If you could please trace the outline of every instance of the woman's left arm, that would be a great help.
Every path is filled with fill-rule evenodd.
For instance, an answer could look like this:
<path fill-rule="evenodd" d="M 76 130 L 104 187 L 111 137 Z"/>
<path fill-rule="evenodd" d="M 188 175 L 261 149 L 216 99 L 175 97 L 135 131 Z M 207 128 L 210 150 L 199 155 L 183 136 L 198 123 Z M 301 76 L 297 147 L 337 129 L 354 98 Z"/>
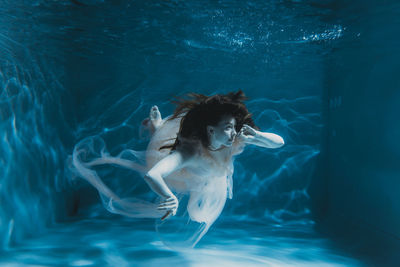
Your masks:
<path fill-rule="evenodd" d="M 263 147 L 270 148 L 278 148 L 283 146 L 284 145 L 284 141 L 282 137 L 276 134 L 272 133 L 258 131 L 254 129 L 248 125 L 245 124 L 238 133 L 237 138 L 247 144 L 251 144 Z"/>

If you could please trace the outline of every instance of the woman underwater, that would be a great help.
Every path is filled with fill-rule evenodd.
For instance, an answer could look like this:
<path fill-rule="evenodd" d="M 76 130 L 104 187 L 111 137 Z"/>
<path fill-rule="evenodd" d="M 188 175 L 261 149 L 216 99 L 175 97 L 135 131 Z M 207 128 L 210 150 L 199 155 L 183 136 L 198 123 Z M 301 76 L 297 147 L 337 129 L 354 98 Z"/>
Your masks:
<path fill-rule="evenodd" d="M 105 150 L 104 144 L 93 138 L 84 139 L 76 145 L 72 158 L 72 163 L 77 175 L 85 179 L 98 190 L 106 208 L 111 212 L 133 217 L 145 217 L 165 219 L 176 214 L 179 206 L 178 196 L 187 195 L 188 199 L 186 207 L 187 213 L 191 220 L 202 225 L 197 232 L 192 235 L 191 244 L 194 246 L 208 230 L 220 214 L 225 204 L 227 197 L 232 198 L 232 181 L 234 156 L 241 153 L 246 145 L 251 144 L 268 148 L 278 148 L 284 145 L 284 140 L 279 135 L 259 131 L 255 125 L 244 103 L 246 98 L 243 92 L 239 90 L 225 95 L 221 94 L 210 96 L 199 94 L 189 94 L 187 99 L 182 99 L 176 102 L 177 107 L 173 115 L 163 119 L 157 107 L 152 107 L 149 118 L 145 119 L 142 124 L 151 134 L 151 139 L 145 155 L 146 166 L 142 166 L 133 160 L 126 158 L 127 153 L 137 156 L 136 151 L 126 149 L 115 157 L 110 156 Z M 121 199 L 104 184 L 93 167 L 106 164 L 112 164 L 139 171 L 144 175 L 144 179 L 150 187 L 162 200 L 157 204 L 133 198 Z M 99 156 L 91 158 L 87 155 L 93 152 L 94 142 L 100 142 L 103 148 Z"/>

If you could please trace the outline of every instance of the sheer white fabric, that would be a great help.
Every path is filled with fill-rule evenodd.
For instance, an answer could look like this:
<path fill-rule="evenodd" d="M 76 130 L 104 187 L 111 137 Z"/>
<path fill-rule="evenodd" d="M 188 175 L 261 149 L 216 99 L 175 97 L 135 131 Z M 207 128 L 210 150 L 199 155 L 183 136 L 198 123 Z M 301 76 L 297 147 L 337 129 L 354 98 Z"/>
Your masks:
<path fill-rule="evenodd" d="M 156 224 L 158 232 L 166 232 L 174 227 L 185 233 L 184 244 L 194 246 L 204 235 L 222 212 L 227 197 L 232 198 L 233 155 L 238 153 L 236 145 L 226 151 L 226 156 L 217 161 L 208 151 L 197 144 L 198 150 L 194 159 L 198 164 L 177 171 L 164 178 L 168 186 L 178 197 L 180 201 L 179 209 L 176 218 L 171 218 L 164 221 L 158 220 Z M 146 152 L 127 149 L 114 157 L 107 152 L 104 141 L 98 136 L 88 137 L 77 144 L 74 149 L 72 157 L 71 166 L 76 175 L 84 179 L 97 189 L 101 197 L 104 206 L 108 211 L 126 216 L 140 218 L 160 218 L 166 213 L 156 209 L 158 204 L 143 199 L 133 198 L 121 198 L 116 194 L 104 183 L 94 167 L 98 165 L 113 165 L 136 171 L 143 175 L 160 160 L 169 154 L 170 149 L 158 150 L 161 146 L 173 143 L 179 130 L 180 118 L 169 121 L 167 117 L 152 136 Z M 189 227 L 188 221 L 197 225 Z M 183 202 L 184 198 L 188 199 Z"/>

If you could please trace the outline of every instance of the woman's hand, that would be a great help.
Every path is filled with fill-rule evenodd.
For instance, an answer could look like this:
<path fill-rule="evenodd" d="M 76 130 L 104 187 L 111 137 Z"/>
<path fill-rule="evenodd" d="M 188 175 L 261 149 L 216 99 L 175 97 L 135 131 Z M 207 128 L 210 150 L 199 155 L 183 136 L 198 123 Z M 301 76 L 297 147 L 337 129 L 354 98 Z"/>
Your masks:
<path fill-rule="evenodd" d="M 167 210 L 166 214 L 160 219 L 163 220 L 167 218 L 170 215 L 174 216 L 176 214 L 179 204 L 178 199 L 173 195 L 170 197 L 166 198 L 161 202 L 157 208 L 159 210 Z"/>
<path fill-rule="evenodd" d="M 258 131 L 254 129 L 248 125 L 244 124 L 237 136 L 238 139 L 243 142 L 249 144 L 251 144 L 267 148 L 277 148 L 282 147 L 285 143 L 282 137 L 276 134 L 272 133 Z"/>
<path fill-rule="evenodd" d="M 257 132 L 257 131 L 248 125 L 246 124 L 244 124 L 241 129 L 237 135 L 237 137 L 238 139 L 247 143 L 248 142 L 250 142 L 256 138 Z"/>

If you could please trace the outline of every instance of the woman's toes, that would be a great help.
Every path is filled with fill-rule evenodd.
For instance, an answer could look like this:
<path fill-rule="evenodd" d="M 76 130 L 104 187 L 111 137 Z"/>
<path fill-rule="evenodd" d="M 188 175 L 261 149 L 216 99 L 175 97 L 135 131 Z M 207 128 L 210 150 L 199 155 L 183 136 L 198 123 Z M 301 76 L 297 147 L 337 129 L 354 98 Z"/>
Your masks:
<path fill-rule="evenodd" d="M 151 109 L 150 115 L 150 119 L 152 120 L 156 120 L 161 119 L 161 115 L 157 106 L 153 106 Z"/>
<path fill-rule="evenodd" d="M 153 106 L 151 109 L 150 114 L 149 116 L 155 131 L 161 124 L 162 122 L 162 120 L 161 114 L 157 106 Z"/>

